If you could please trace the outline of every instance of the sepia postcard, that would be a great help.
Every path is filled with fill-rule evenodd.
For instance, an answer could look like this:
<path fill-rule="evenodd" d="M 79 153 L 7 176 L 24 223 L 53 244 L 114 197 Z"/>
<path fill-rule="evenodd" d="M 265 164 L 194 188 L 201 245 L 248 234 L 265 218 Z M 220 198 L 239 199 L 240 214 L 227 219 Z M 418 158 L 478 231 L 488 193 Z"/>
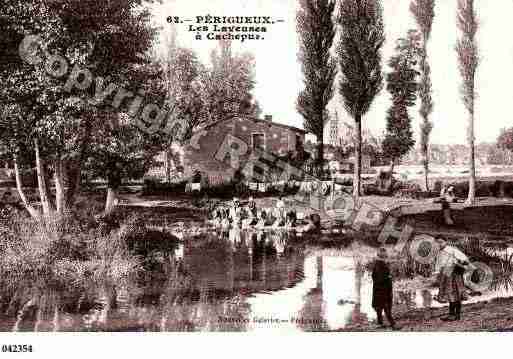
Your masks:
<path fill-rule="evenodd" d="M 0 2 L 0 333 L 0 353 L 37 353 L 36 333 L 74 333 L 87 340 L 99 332 L 152 332 L 244 332 L 279 335 L 306 332 L 340 332 L 337 338 L 348 338 L 356 332 L 395 338 L 411 332 L 508 332 L 513 330 L 513 121 L 508 115 L 513 77 L 512 0 L 7 0 Z"/>

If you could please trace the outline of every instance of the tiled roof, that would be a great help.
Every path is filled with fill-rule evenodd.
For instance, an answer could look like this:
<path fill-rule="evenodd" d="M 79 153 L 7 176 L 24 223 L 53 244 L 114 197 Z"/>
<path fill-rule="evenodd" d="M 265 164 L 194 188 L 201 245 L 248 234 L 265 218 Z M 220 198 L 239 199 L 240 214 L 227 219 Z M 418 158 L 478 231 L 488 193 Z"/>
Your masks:
<path fill-rule="evenodd" d="M 294 132 L 299 132 L 305 134 L 309 132 L 296 127 L 295 127 L 263 119 L 247 116 L 232 116 L 234 117 L 229 117 L 225 119 L 219 120 L 197 129 L 194 132 L 211 128 L 223 122 L 236 119 L 239 118 L 246 120 L 257 122 L 261 122 L 267 124 L 288 129 Z"/>

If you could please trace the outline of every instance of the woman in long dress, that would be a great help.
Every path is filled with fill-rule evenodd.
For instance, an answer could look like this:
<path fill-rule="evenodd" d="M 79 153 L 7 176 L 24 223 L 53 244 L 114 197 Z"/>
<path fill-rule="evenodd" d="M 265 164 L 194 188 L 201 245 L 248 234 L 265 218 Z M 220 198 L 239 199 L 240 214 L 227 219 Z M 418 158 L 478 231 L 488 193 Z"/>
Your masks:
<path fill-rule="evenodd" d="M 438 275 L 439 283 L 439 292 L 436 298 L 440 303 L 449 302 L 449 315 L 441 319 L 445 321 L 453 321 L 461 319 L 461 312 L 462 302 L 467 296 L 463 276 L 470 265 L 468 257 L 458 249 L 452 246 L 448 245 L 444 238 L 438 237 L 437 242 L 439 249 L 435 271 Z"/>

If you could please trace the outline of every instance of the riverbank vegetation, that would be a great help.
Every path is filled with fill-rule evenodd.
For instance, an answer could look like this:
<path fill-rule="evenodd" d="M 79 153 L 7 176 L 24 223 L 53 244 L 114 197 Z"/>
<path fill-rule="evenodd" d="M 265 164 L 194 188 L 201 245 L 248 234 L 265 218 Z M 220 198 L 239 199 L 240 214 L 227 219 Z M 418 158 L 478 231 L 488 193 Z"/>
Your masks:
<path fill-rule="evenodd" d="M 167 282 L 172 260 L 177 244 L 177 238 L 166 232 L 148 229 L 142 219 L 135 217 L 125 219 L 121 216 L 94 217 L 86 213 L 76 213 L 72 216 L 47 219 L 44 224 L 17 211 L 12 211 L 3 218 L 0 228 L 2 236 L 0 262 L 0 282 L 2 289 L 0 304 L 0 313 L 8 318 L 17 318 L 9 327 L 1 330 L 21 330 L 20 323 L 32 322 L 33 326 L 27 330 L 53 330 L 49 328 L 38 327 L 50 313 L 57 316 L 62 312 L 79 313 L 94 305 L 92 298 L 106 296 L 112 300 L 113 292 L 124 286 L 142 287 Z"/>

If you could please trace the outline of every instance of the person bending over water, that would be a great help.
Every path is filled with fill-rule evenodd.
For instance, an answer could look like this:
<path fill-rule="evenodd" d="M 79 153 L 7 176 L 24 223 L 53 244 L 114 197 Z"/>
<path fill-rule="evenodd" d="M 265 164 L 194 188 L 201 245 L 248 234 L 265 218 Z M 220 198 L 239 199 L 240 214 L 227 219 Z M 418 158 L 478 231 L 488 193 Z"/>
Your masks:
<path fill-rule="evenodd" d="M 258 213 L 255 201 L 254 201 L 253 197 L 249 197 L 249 199 L 247 205 L 245 209 L 245 214 L 246 218 L 242 221 L 242 225 L 246 228 L 250 226 L 256 225 L 258 221 Z"/>
<path fill-rule="evenodd" d="M 225 231 L 229 230 L 230 226 L 229 214 L 228 210 L 224 209 L 226 210 L 222 210 L 221 215 L 221 226 L 220 226 L 223 231 Z"/>
<path fill-rule="evenodd" d="M 267 226 L 268 225 L 267 214 L 264 210 L 261 210 L 260 212 L 259 219 L 256 225 L 256 227 L 261 229 Z"/>
<path fill-rule="evenodd" d="M 280 196 L 278 201 L 277 201 L 275 210 L 274 211 L 274 216 L 276 219 L 275 226 L 283 226 L 285 223 L 286 218 L 285 217 L 285 203 L 282 196 Z"/>
<path fill-rule="evenodd" d="M 286 229 L 291 229 L 296 227 L 297 216 L 295 210 L 290 210 L 292 211 L 287 212 L 286 217 L 286 221 L 285 225 Z"/>
<path fill-rule="evenodd" d="M 439 236 L 436 240 L 439 247 L 439 251 L 436 264 L 435 273 L 438 274 L 439 288 L 439 292 L 436 298 L 438 301 L 443 303 L 449 301 L 449 315 L 441 319 L 445 321 L 453 321 L 461 319 L 461 313 L 462 301 L 465 300 L 467 294 L 465 288 L 463 276 L 467 269 L 471 269 L 468 257 L 458 249 L 452 246 L 448 245 L 446 241 Z"/>
<path fill-rule="evenodd" d="M 240 206 L 240 202 L 238 198 L 234 197 L 232 203 L 229 214 L 230 219 L 235 223 L 240 221 L 242 212 L 242 210 Z"/>
<path fill-rule="evenodd" d="M 222 217 L 222 210 L 219 208 L 217 208 L 213 210 L 212 219 L 211 223 L 213 224 L 215 228 L 219 228 L 221 227 Z"/>

